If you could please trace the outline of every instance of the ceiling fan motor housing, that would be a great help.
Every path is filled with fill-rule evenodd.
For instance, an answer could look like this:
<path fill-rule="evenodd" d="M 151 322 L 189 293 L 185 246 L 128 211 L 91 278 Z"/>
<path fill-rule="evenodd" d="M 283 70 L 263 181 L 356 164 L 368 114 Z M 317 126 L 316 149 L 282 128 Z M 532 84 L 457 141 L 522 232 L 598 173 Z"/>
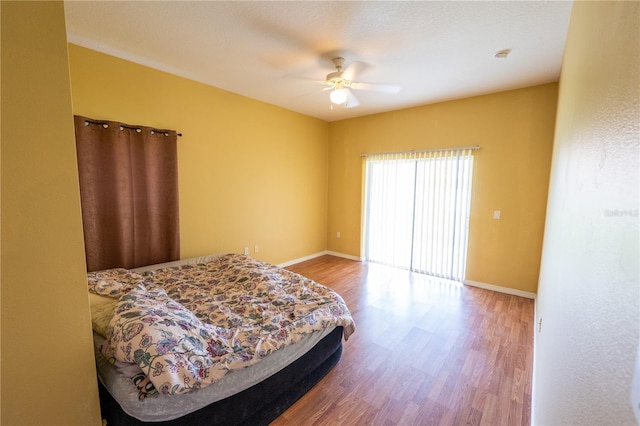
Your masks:
<path fill-rule="evenodd" d="M 335 72 L 327 75 L 326 82 L 329 86 L 335 89 L 342 88 L 346 88 L 350 87 L 352 82 L 349 80 L 342 78 L 342 72 Z"/>
<path fill-rule="evenodd" d="M 349 87 L 351 86 L 351 81 L 346 79 L 341 78 L 343 73 L 342 68 L 344 64 L 344 58 L 340 57 L 336 57 L 332 61 L 336 67 L 337 71 L 330 73 L 326 76 L 326 83 L 335 89 Z"/>

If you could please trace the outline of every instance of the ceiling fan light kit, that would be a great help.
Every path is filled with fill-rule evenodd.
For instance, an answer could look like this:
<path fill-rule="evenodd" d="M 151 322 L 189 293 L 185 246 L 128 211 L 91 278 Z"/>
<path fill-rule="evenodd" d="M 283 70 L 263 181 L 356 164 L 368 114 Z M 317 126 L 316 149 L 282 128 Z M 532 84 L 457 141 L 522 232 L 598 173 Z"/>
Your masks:
<path fill-rule="evenodd" d="M 355 72 L 355 64 L 351 64 L 347 69 L 343 71 L 343 67 L 345 60 L 341 57 L 337 57 L 331 60 L 336 68 L 336 71 L 328 73 L 323 83 L 327 86 L 324 90 L 331 90 L 330 95 L 331 107 L 344 104 L 345 108 L 352 108 L 361 104 L 350 89 L 367 90 L 371 90 L 390 93 L 397 93 L 400 89 L 398 86 L 378 85 L 366 83 L 360 83 L 353 80 Z"/>
<path fill-rule="evenodd" d="M 341 88 L 337 88 L 333 90 L 332 90 L 330 94 L 330 99 L 333 104 L 337 104 L 339 105 L 345 103 L 347 100 L 348 95 L 345 89 Z"/>
<path fill-rule="evenodd" d="M 346 103 L 348 96 L 346 88 L 350 87 L 351 81 L 343 78 L 342 66 L 344 65 L 344 58 L 338 57 L 332 60 L 337 70 L 337 71 L 330 73 L 326 76 L 325 83 L 331 91 L 330 94 L 330 100 L 332 104 L 340 105 Z"/>

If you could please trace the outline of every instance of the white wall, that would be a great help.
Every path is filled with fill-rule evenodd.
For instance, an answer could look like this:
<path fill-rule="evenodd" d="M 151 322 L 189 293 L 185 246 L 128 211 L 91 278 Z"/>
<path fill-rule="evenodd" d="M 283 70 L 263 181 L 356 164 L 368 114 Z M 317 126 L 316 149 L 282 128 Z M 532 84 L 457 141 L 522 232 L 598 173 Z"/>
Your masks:
<path fill-rule="evenodd" d="M 536 331 L 533 401 L 533 421 L 542 425 L 607 425 L 636 424 L 629 397 L 640 331 L 639 238 L 639 201 L 640 45 L 640 2 L 575 2 L 572 15 L 560 82 L 559 102 L 542 261 L 537 304 L 537 321 L 542 320 L 542 332 Z"/>

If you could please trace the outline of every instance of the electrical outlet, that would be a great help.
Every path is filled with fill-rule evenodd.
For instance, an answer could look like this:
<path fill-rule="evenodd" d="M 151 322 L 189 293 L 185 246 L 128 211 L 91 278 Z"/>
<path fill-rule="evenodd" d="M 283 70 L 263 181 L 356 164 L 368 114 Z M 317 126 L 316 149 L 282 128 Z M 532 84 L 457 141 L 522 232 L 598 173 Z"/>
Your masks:
<path fill-rule="evenodd" d="M 341 238 L 341 233 L 339 230 L 336 234 L 336 236 L 338 239 Z"/>
<path fill-rule="evenodd" d="M 254 252 L 257 253 L 259 252 L 259 247 L 260 246 L 256 245 L 254 247 Z"/>
<path fill-rule="evenodd" d="M 249 253 L 249 249 L 250 248 L 246 247 L 244 249 L 244 255 L 248 255 Z"/>
<path fill-rule="evenodd" d="M 501 211 L 499 210 L 494 210 L 493 215 L 493 219 L 498 220 L 501 218 Z"/>

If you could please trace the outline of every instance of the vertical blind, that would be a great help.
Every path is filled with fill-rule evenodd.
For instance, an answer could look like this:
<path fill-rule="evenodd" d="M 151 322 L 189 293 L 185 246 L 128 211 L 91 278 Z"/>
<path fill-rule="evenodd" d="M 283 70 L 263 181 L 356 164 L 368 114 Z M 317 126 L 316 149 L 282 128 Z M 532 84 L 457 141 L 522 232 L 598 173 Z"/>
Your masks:
<path fill-rule="evenodd" d="M 363 247 L 364 256 L 366 260 L 453 280 L 463 281 L 465 272 L 473 165 L 473 153 L 478 147 L 456 149 L 382 154 L 365 154 L 365 223 Z"/>

